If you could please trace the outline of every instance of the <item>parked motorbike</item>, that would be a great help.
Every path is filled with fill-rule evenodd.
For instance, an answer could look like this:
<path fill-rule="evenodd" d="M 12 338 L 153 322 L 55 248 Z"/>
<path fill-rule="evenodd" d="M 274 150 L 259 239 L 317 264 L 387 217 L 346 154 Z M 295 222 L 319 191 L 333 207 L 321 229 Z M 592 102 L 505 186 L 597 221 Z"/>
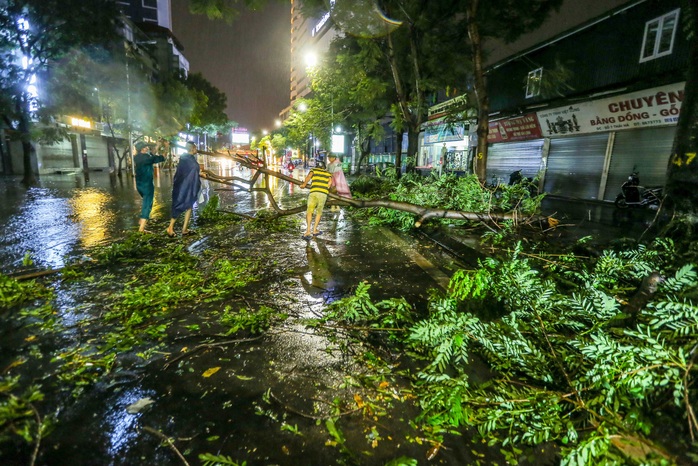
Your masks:
<path fill-rule="evenodd" d="M 525 186 L 529 192 L 530 196 L 534 197 L 538 195 L 538 188 L 537 183 L 534 182 L 534 178 L 528 177 L 523 176 L 522 168 L 511 173 L 509 179 L 509 185 L 512 186 L 517 184 L 521 184 Z"/>
<path fill-rule="evenodd" d="M 621 186 L 621 191 L 616 198 L 615 205 L 617 208 L 624 209 L 631 207 L 646 207 L 657 210 L 661 202 L 662 192 L 662 188 L 650 188 L 641 186 L 639 176 L 637 172 L 633 172 Z"/>
<path fill-rule="evenodd" d="M 524 177 L 522 173 L 522 168 L 511 173 L 509 179 L 509 185 L 514 185 L 525 181 L 530 182 L 534 181 L 533 180 L 532 178 Z"/>

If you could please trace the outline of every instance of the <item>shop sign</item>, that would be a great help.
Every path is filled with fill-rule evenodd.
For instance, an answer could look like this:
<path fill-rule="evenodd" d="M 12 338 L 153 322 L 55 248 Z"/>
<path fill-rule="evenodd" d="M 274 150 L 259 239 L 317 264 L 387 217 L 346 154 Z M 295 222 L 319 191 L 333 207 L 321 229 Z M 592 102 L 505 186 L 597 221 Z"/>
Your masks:
<path fill-rule="evenodd" d="M 463 141 L 470 125 L 458 124 L 448 124 L 441 121 L 432 121 L 424 124 L 424 135 L 423 144 L 430 144 L 455 141 Z"/>
<path fill-rule="evenodd" d="M 581 134 L 637 128 L 676 125 L 684 95 L 684 82 L 673 84 L 645 90 L 553 109 L 537 112 L 537 116 L 543 131 L 544 136 L 556 137 L 572 134 Z"/>
<path fill-rule="evenodd" d="M 324 13 L 323 15 L 313 28 L 311 30 L 311 36 L 313 37 L 320 32 L 330 18 L 331 12 L 334 6 L 335 0 L 330 0 L 330 11 Z"/>
<path fill-rule="evenodd" d="M 492 122 L 489 122 L 488 139 L 488 143 L 496 143 L 518 141 L 533 139 L 538 139 L 542 137 L 541 129 L 535 113 L 532 113 L 512 118 L 504 119 Z"/>

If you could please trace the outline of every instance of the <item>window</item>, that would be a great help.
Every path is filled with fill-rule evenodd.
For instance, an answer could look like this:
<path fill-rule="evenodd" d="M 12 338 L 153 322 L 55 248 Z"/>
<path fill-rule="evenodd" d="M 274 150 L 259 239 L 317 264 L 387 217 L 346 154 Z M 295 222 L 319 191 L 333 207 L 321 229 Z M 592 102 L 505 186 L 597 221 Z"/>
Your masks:
<path fill-rule="evenodd" d="M 526 98 L 531 98 L 540 95 L 543 69 L 542 67 L 529 72 L 528 75 L 526 89 Z"/>
<path fill-rule="evenodd" d="M 678 24 L 679 8 L 673 11 L 653 20 L 647 22 L 645 29 L 641 54 L 640 58 L 640 62 L 644 62 L 667 55 L 672 54 L 673 44 Z"/>

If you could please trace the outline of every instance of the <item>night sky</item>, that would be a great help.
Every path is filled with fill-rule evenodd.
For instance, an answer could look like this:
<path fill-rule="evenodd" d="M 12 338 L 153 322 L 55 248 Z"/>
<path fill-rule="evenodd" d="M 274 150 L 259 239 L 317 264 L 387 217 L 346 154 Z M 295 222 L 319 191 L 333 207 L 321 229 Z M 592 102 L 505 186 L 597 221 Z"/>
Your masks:
<path fill-rule="evenodd" d="M 210 20 L 205 17 L 188 13 L 188 0 L 172 0 L 172 26 L 174 34 L 184 47 L 184 54 L 190 63 L 190 72 L 200 72 L 209 81 L 227 95 L 227 117 L 252 131 L 272 130 L 280 111 L 290 104 L 290 3 L 270 1 L 262 12 L 245 12 L 231 24 Z"/>

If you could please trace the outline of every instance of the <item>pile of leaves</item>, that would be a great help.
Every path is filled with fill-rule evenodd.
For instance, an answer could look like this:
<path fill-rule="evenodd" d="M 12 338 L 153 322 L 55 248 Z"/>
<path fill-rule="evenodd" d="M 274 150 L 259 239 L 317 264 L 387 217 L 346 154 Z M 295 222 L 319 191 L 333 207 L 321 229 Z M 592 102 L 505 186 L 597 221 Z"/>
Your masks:
<path fill-rule="evenodd" d="M 698 423 L 695 416 L 698 345 L 698 307 L 693 303 L 698 293 L 698 273 L 694 264 L 681 264 L 672 240 L 660 239 L 649 245 L 621 251 L 607 250 L 595 261 L 569 254 L 555 257 L 526 253 L 520 244 L 502 257 L 483 260 L 478 269 L 456 272 L 447 295 L 433 294 L 426 314 L 418 318 L 397 301 L 372 302 L 365 286 L 357 288 L 357 295 L 333 303 L 325 319 L 390 335 L 386 341 L 422 361 L 420 368 L 411 373 L 413 389 L 421 414 L 415 423 L 439 446 L 448 434 L 475 428 L 474 442 L 496 446 L 509 464 L 517 464 L 536 446 L 546 445 L 555 451 L 562 465 L 695 463 L 698 459 Z M 486 377 L 473 377 L 472 363 L 475 359 L 486 362 L 492 372 Z M 500 317 L 494 319 L 482 309 L 499 308 Z"/>
<path fill-rule="evenodd" d="M 33 464 L 42 441 L 57 423 L 65 403 L 77 402 L 96 384 L 115 376 L 118 371 L 128 371 L 127 363 L 143 368 L 168 344 L 173 334 L 199 336 L 200 325 L 185 325 L 185 320 L 176 317 L 205 309 L 209 335 L 224 337 L 237 333 L 256 334 L 268 329 L 272 323 L 287 318 L 281 311 L 264 306 L 252 306 L 250 300 L 234 299 L 235 294 L 257 282 L 265 257 L 261 254 L 252 259 L 236 249 L 195 254 L 189 251 L 187 244 L 162 237 L 133 233 L 122 240 L 93 250 L 91 260 L 67 266 L 49 288 L 36 281 L 20 281 L 0 274 L 0 317 L 13 339 L 5 342 L 0 362 L 3 371 L 0 375 L 0 455 L 28 447 L 34 450 Z M 57 295 L 68 296 L 79 294 L 72 309 L 60 302 Z M 31 381 L 31 373 L 42 373 L 40 384 Z M 86 338 L 70 338 L 77 330 Z"/>

